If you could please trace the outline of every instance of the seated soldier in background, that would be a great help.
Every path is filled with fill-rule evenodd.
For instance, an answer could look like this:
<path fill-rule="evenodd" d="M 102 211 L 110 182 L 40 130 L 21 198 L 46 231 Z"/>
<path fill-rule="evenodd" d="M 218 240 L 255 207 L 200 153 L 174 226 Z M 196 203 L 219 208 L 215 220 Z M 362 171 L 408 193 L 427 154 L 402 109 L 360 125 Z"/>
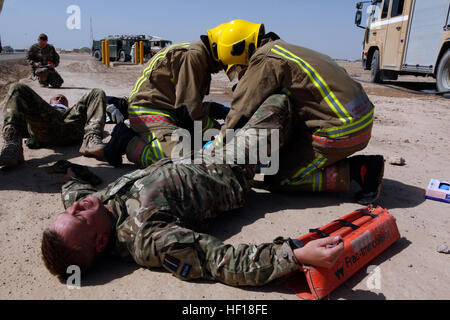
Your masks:
<path fill-rule="evenodd" d="M 44 34 L 40 34 L 38 38 L 38 43 L 32 45 L 29 49 L 27 55 L 27 61 L 32 67 L 32 71 L 33 75 L 37 76 L 39 80 L 41 87 L 47 87 L 50 85 L 55 88 L 59 88 L 64 82 L 62 78 L 55 69 L 59 64 L 60 58 L 54 47 L 50 44 L 48 44 L 48 37 Z"/>
<path fill-rule="evenodd" d="M 34 91 L 26 85 L 18 83 L 11 87 L 3 110 L 3 137 L 4 143 L 0 153 L 0 166 L 11 167 L 18 165 L 24 161 L 22 138 L 31 138 L 28 144 L 31 148 L 37 148 L 45 146 L 69 145 L 83 141 L 79 152 L 88 157 L 94 157 L 100 160 L 103 159 L 103 147 L 102 140 L 105 121 L 105 114 L 106 102 L 105 93 L 99 89 L 92 89 L 90 93 L 85 94 L 74 106 L 70 107 L 67 98 L 61 94 L 56 95 L 50 100 L 50 104 L 45 101 Z"/>

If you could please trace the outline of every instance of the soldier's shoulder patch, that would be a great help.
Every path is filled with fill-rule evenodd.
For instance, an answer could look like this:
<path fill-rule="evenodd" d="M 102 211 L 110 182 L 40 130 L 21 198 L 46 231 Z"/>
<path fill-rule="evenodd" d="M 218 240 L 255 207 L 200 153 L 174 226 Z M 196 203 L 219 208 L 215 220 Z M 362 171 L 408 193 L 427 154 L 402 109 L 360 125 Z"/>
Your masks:
<path fill-rule="evenodd" d="M 166 254 L 164 258 L 163 264 L 175 272 L 177 272 L 178 268 L 180 264 L 180 260 L 167 254 Z"/>
<path fill-rule="evenodd" d="M 187 264 L 185 263 L 182 268 L 181 271 L 180 276 L 185 277 L 183 278 L 187 278 L 188 275 L 190 271 L 192 266 L 189 264 Z"/>

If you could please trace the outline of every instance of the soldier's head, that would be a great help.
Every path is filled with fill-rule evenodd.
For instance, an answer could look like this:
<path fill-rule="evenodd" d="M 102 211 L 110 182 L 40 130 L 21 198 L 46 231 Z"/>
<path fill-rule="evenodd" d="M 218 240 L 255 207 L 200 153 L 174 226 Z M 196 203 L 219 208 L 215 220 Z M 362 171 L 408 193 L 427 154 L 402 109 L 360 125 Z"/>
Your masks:
<path fill-rule="evenodd" d="M 89 196 L 67 208 L 64 212 L 58 215 L 50 227 L 44 231 L 41 244 L 42 258 L 48 270 L 62 280 L 67 277 L 67 268 L 72 265 L 77 265 L 83 271 L 88 270 L 93 264 L 97 256 L 105 250 L 109 241 L 112 229 L 112 219 L 111 214 L 96 196 Z"/>
<path fill-rule="evenodd" d="M 67 106 L 65 107 L 69 107 L 69 103 L 67 98 L 63 95 L 62 94 L 58 94 L 56 95 L 50 99 L 50 104 L 61 104 Z"/>
<path fill-rule="evenodd" d="M 47 35 L 42 33 L 42 34 L 39 35 L 38 39 L 38 43 L 41 48 L 45 48 L 48 42 L 48 38 Z"/>

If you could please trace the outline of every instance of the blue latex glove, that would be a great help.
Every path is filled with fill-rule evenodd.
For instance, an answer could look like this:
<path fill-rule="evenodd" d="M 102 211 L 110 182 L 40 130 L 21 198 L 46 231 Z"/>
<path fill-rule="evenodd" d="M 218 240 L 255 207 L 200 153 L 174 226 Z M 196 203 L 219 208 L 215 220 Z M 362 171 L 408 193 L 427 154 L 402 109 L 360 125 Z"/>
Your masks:
<path fill-rule="evenodd" d="M 214 141 L 215 140 L 210 140 L 212 141 L 208 141 L 208 142 L 204 144 L 203 149 L 207 149 L 211 146 Z"/>

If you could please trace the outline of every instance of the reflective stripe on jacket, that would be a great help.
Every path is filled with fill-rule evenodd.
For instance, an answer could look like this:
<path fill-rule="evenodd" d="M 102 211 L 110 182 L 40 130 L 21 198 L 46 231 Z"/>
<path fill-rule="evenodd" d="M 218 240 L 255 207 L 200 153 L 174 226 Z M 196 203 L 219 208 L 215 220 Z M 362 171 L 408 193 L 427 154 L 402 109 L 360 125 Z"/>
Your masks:
<path fill-rule="evenodd" d="M 286 93 L 291 100 L 299 119 L 303 121 L 314 135 L 330 138 L 347 138 L 372 125 L 374 107 L 360 84 L 353 80 L 342 67 L 329 57 L 313 50 L 293 45 L 280 40 L 267 42 L 258 49 L 252 57 L 247 71 L 240 80 L 234 92 L 231 110 L 222 129 L 222 137 L 227 129 L 235 129 L 243 125 L 253 114 L 268 96 L 278 93 Z"/>

